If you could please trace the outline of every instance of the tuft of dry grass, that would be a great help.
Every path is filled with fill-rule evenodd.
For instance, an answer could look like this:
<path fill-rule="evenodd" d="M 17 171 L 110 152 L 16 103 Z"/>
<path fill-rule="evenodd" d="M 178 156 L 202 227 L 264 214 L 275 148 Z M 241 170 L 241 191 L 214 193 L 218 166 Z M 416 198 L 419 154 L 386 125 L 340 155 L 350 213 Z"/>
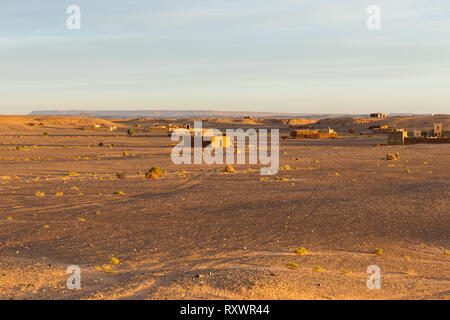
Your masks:
<path fill-rule="evenodd" d="M 236 172 L 234 168 L 230 165 L 227 165 L 224 170 L 225 173 L 234 173 Z"/>
<path fill-rule="evenodd" d="M 155 166 L 154 166 L 146 173 L 145 177 L 148 179 L 157 179 L 163 174 L 161 169 L 159 167 Z"/>
<path fill-rule="evenodd" d="M 298 268 L 298 264 L 291 262 L 287 263 L 286 262 L 286 267 L 293 270 Z"/>
<path fill-rule="evenodd" d="M 125 179 L 129 176 L 128 175 L 126 172 L 117 172 L 116 175 L 117 178 L 120 179 Z"/>
<path fill-rule="evenodd" d="M 323 268 L 319 266 L 314 266 L 313 269 L 314 272 L 318 272 L 319 273 L 323 271 Z"/>
<path fill-rule="evenodd" d="M 351 271 L 345 269 L 341 271 L 343 272 L 342 273 L 347 276 L 348 275 L 352 274 L 351 273 Z"/>
<path fill-rule="evenodd" d="M 110 265 L 104 265 L 102 266 L 97 266 L 94 268 L 97 272 L 98 271 L 106 273 L 113 274 L 115 273 L 114 269 L 113 271 Z"/>
<path fill-rule="evenodd" d="M 145 174 L 145 178 L 155 180 L 155 179 L 159 179 L 159 177 L 160 175 L 155 172 L 154 172 L 150 170 L 150 171 Z"/>
<path fill-rule="evenodd" d="M 296 248 L 294 251 L 295 254 L 300 255 L 305 255 L 307 254 L 307 250 L 303 247 L 299 247 L 301 248 Z"/>
<path fill-rule="evenodd" d="M 404 274 L 410 276 L 414 276 L 418 274 L 414 271 L 415 270 L 409 269 L 405 272 L 404 273 Z"/>
<path fill-rule="evenodd" d="M 375 248 L 373 252 L 375 255 L 380 256 L 382 255 L 383 251 L 381 248 Z"/>
<path fill-rule="evenodd" d="M 392 154 L 387 154 L 386 156 L 386 160 L 390 161 L 394 161 L 398 160 L 396 156 Z"/>

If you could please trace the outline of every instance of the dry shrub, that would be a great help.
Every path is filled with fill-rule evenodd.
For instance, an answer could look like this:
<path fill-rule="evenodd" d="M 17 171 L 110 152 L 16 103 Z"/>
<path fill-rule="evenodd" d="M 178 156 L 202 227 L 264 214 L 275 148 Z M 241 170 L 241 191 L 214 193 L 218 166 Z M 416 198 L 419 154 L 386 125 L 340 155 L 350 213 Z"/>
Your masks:
<path fill-rule="evenodd" d="M 392 154 L 387 154 L 386 156 L 386 160 L 393 161 L 397 160 L 396 156 Z"/>
<path fill-rule="evenodd" d="M 153 172 L 148 172 L 145 177 L 148 179 L 159 179 L 159 175 L 158 175 Z"/>
<path fill-rule="evenodd" d="M 112 270 L 111 265 L 104 265 L 102 266 L 97 266 L 94 268 L 96 271 L 100 271 L 105 273 L 112 274 L 116 273 L 116 271 Z"/>
<path fill-rule="evenodd" d="M 126 179 L 128 176 L 126 172 L 117 172 L 116 175 L 118 179 Z"/>
<path fill-rule="evenodd" d="M 314 271 L 319 273 L 323 271 L 323 268 L 320 266 L 314 266 L 313 268 L 313 272 Z"/>
<path fill-rule="evenodd" d="M 162 175 L 162 171 L 159 167 L 155 166 L 154 166 L 146 173 L 145 177 L 148 179 L 157 179 Z"/>
<path fill-rule="evenodd" d="M 290 269 L 294 270 L 298 268 L 298 264 L 291 262 L 287 263 L 286 262 L 286 267 Z"/>
<path fill-rule="evenodd" d="M 227 165 L 224 170 L 225 173 L 234 173 L 236 172 L 234 168 L 230 165 Z"/>
<path fill-rule="evenodd" d="M 296 248 L 294 252 L 295 254 L 300 255 L 306 255 L 307 253 L 306 249 L 303 247 L 299 247 L 301 248 Z"/>

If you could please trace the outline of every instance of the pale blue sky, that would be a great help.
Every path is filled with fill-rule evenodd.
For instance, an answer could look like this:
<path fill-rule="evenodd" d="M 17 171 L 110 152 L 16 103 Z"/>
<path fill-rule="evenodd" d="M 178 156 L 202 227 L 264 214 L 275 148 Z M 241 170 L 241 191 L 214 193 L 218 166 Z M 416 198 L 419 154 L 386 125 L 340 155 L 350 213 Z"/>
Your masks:
<path fill-rule="evenodd" d="M 62 109 L 136 110 L 141 109 L 202 109 L 270 111 L 312 113 L 366 113 L 372 111 L 387 112 L 450 113 L 450 0 L 217 0 L 133 0 L 129 1 L 99 0 L 17 0 L 2 2 L 0 6 L 0 114 L 23 114 L 33 110 Z M 71 4 L 79 5 L 82 13 L 82 30 L 66 30 L 66 7 Z M 367 7 L 373 4 L 379 5 L 382 11 L 382 28 L 379 32 L 366 29 Z"/>

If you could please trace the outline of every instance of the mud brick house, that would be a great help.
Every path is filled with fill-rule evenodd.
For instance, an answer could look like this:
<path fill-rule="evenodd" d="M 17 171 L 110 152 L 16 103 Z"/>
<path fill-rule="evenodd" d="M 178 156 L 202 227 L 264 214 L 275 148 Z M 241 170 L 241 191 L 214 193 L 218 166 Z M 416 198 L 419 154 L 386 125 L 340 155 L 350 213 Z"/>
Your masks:
<path fill-rule="evenodd" d="M 391 145 L 404 145 L 405 143 L 405 139 L 407 136 L 407 132 L 403 130 L 398 130 L 396 131 L 392 131 L 388 133 L 388 144 Z"/>
<path fill-rule="evenodd" d="M 421 137 L 422 135 L 422 130 L 418 129 L 413 129 L 415 130 L 411 130 L 407 131 L 407 137 Z"/>
<path fill-rule="evenodd" d="M 434 123 L 433 126 L 434 127 L 433 130 L 433 136 L 436 137 L 442 137 L 443 127 L 442 128 L 442 123 Z"/>
<path fill-rule="evenodd" d="M 297 139 L 335 139 L 339 136 L 338 135 L 334 130 L 329 129 L 326 129 L 322 130 L 291 130 L 291 134 L 292 138 Z"/>

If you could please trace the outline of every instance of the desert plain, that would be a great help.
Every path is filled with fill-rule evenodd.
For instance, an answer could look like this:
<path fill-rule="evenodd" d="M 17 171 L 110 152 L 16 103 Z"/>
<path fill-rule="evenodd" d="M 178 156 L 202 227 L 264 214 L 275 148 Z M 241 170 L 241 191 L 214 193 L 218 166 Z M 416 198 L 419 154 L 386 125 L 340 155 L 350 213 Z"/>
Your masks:
<path fill-rule="evenodd" d="M 386 135 L 341 134 L 337 140 L 280 140 L 280 171 L 274 176 L 261 177 L 259 165 L 233 165 L 234 173 L 223 173 L 225 165 L 174 165 L 170 156 L 174 144 L 166 133 L 151 133 L 134 127 L 138 124 L 185 123 L 190 120 L 97 119 L 42 116 L 0 116 L 0 299 L 448 299 L 450 295 L 450 149 L 448 144 L 436 145 L 421 144 L 402 146 L 386 145 Z M 204 126 L 218 128 L 278 128 L 287 135 L 288 122 L 279 120 L 218 119 L 204 121 Z M 81 290 L 68 290 L 66 268 L 75 264 L 81 268 Z M 367 289 L 367 267 L 378 265 L 381 271 L 381 290 Z M 368 122 L 335 119 L 325 122 L 333 128 L 366 126 Z M 411 119 L 398 117 L 395 121 L 404 126 L 432 125 L 433 119 Z M 84 129 L 95 123 L 118 126 L 115 132 Z M 162 169 L 159 179 L 147 179 L 145 175 L 154 165 Z M 396 161 L 385 160 L 387 153 L 399 155 Z M 126 135 L 129 128 L 136 128 L 135 135 Z M 448 125 L 449 116 L 443 122 Z"/>

